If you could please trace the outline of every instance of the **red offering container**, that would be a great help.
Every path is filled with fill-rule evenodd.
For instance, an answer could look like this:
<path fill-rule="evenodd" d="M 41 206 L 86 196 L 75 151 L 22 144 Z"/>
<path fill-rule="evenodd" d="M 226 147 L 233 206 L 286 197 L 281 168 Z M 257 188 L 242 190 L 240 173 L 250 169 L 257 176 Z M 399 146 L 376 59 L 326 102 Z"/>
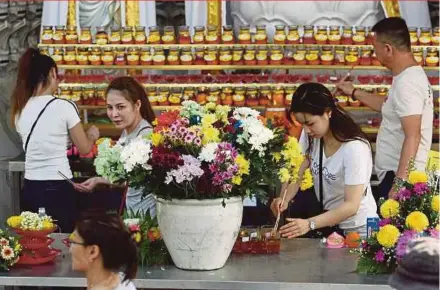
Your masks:
<path fill-rule="evenodd" d="M 329 76 L 327 75 L 316 75 L 316 79 L 318 83 L 324 83 L 328 82 L 329 78 Z"/>
<path fill-rule="evenodd" d="M 53 232 L 57 229 L 55 228 L 49 230 L 33 231 L 25 231 L 18 229 L 13 229 L 20 237 L 19 241 L 23 248 L 22 254 L 19 259 L 17 263 L 19 265 L 38 265 L 48 263 L 53 261 L 56 257 L 60 255 L 61 251 L 50 247 L 53 242 L 55 240 L 47 236 Z"/>
<path fill-rule="evenodd" d="M 267 83 L 269 80 L 269 75 L 267 74 L 263 75 L 256 75 L 256 80 L 254 80 L 258 83 Z"/>
<path fill-rule="evenodd" d="M 431 85 L 438 85 L 439 83 L 440 78 L 437 76 L 429 76 L 428 78 Z"/>
<path fill-rule="evenodd" d="M 387 84 L 392 84 L 393 78 L 393 76 L 385 76 L 384 79 L 384 83 Z"/>
<path fill-rule="evenodd" d="M 261 227 L 261 231 L 263 247 L 265 253 L 270 254 L 276 254 L 280 253 L 280 249 L 281 239 L 279 232 L 275 233 L 272 232 L 273 228 L 273 226 L 269 225 Z"/>
<path fill-rule="evenodd" d="M 288 75 L 286 74 L 274 74 L 273 73 L 272 78 L 275 83 L 285 83 Z"/>
<path fill-rule="evenodd" d="M 382 75 L 377 75 L 373 77 L 373 82 L 376 84 L 382 84 L 384 81 L 385 77 Z"/>
<path fill-rule="evenodd" d="M 228 83 L 230 78 L 229 75 L 225 74 L 223 75 L 217 75 L 216 78 L 217 83 Z"/>
<path fill-rule="evenodd" d="M 310 74 L 301 75 L 303 74 L 299 75 L 300 81 L 301 82 L 305 83 L 307 82 L 311 82 L 313 80 L 313 76 L 314 75 Z"/>
<path fill-rule="evenodd" d="M 291 74 L 289 74 L 287 78 L 289 80 L 286 80 L 290 83 L 297 83 L 299 80 L 299 75 Z"/>

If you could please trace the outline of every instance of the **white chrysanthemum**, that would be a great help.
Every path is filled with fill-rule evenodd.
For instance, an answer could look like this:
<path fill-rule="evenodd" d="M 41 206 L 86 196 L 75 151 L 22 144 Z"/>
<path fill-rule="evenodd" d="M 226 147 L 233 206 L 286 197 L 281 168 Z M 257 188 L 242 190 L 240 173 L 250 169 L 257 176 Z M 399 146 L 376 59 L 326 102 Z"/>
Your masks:
<path fill-rule="evenodd" d="M 120 157 L 124 167 L 127 172 L 131 172 L 136 166 L 142 166 L 146 170 L 150 170 L 153 168 L 148 163 L 150 159 L 152 151 L 151 143 L 140 136 L 122 148 L 121 155 Z"/>
<path fill-rule="evenodd" d="M 260 156 L 264 155 L 264 151 L 267 149 L 266 146 L 267 143 L 275 137 L 273 131 L 263 125 L 260 120 L 251 118 L 245 119 L 247 120 L 242 120 L 240 125 L 243 129 L 243 133 L 239 136 L 238 135 L 237 141 L 239 144 L 243 144 L 247 143 L 253 146 L 250 149 L 255 150 L 260 152 Z"/>
<path fill-rule="evenodd" d="M 260 112 L 256 110 L 246 107 L 239 107 L 241 108 L 236 108 L 233 112 L 233 118 L 237 120 L 246 120 L 250 118 L 256 119 L 260 116 Z"/>
<path fill-rule="evenodd" d="M 98 146 L 98 154 L 94 161 L 95 168 L 98 175 L 104 177 L 112 183 L 125 179 L 125 171 L 122 163 L 120 160 L 120 155 L 122 148 L 121 144 L 118 143 L 114 146 L 111 145 L 110 140 L 106 140 Z"/>
<path fill-rule="evenodd" d="M 198 157 L 198 158 L 200 161 L 211 162 L 215 159 L 215 152 L 218 147 L 218 143 L 207 143 L 202 149 Z"/>

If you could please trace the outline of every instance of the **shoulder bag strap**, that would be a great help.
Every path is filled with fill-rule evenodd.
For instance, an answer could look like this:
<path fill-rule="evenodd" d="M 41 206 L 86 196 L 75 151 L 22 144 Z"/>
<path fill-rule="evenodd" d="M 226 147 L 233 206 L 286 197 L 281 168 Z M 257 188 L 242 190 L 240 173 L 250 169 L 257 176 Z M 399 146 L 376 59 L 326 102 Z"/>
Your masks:
<path fill-rule="evenodd" d="M 323 161 L 323 157 L 324 151 L 323 153 L 324 145 L 323 141 L 324 140 L 320 139 L 319 160 L 319 203 L 321 212 L 325 211 L 324 210 L 323 199 L 323 171 L 323 164 L 322 166 Z"/>
<path fill-rule="evenodd" d="M 51 103 L 57 99 L 58 98 L 53 98 L 48 102 L 40 112 L 37 117 L 33 124 L 29 133 L 26 140 L 25 146 L 24 150 L 26 154 L 27 150 L 27 149 L 30 138 L 37 123 L 44 112 L 49 105 Z"/>
<path fill-rule="evenodd" d="M 148 126 L 142 127 L 138 132 L 136 136 L 137 138 L 143 130 L 147 129 L 152 128 L 149 124 Z"/>

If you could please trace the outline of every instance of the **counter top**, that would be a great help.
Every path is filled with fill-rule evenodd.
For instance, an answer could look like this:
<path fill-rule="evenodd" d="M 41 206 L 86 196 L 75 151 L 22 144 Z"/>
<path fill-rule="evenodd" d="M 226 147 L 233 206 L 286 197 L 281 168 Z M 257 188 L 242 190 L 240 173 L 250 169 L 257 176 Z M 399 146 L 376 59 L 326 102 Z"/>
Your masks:
<path fill-rule="evenodd" d="M 350 253 L 348 249 L 327 249 L 318 240 L 308 239 L 296 239 L 292 240 L 282 240 L 281 254 L 271 255 L 242 255 L 232 254 L 224 268 L 214 271 L 187 271 L 178 269 L 173 266 L 140 268 L 134 282 L 137 288 L 174 289 L 233 289 L 248 290 L 291 289 L 336 289 L 340 290 L 351 289 L 391 289 L 387 284 L 388 275 L 377 275 L 373 276 L 359 275 L 355 273 L 357 255 Z M 56 240 L 55 247 L 63 250 L 62 255 L 58 257 L 54 264 L 30 267 L 17 267 L 6 273 L 0 273 L 0 285 L 9 286 L 84 287 L 86 282 L 81 273 L 71 271 L 71 261 L 67 248 L 60 241 L 63 235 L 57 234 L 53 236 Z"/>

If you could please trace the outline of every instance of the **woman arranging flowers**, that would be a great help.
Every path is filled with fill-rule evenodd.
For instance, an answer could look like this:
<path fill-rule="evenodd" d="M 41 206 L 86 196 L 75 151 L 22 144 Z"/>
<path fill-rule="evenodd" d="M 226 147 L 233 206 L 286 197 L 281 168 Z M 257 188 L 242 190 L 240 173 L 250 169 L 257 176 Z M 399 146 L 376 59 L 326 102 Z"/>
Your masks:
<path fill-rule="evenodd" d="M 370 182 L 372 167 L 372 158 L 370 145 L 359 127 L 347 113 L 337 105 L 330 92 L 325 86 L 315 83 L 307 83 L 299 86 L 293 97 L 290 112 L 303 127 L 300 143 L 305 152 L 311 158 L 304 160 L 298 175 L 300 181 L 306 169 L 310 167 L 315 183 L 315 191 L 321 204 L 321 214 L 307 219 L 287 219 L 288 223 L 279 229 L 283 237 L 292 238 L 301 236 L 312 230 L 338 225 L 341 230 L 347 232 L 358 232 L 360 236 L 366 237 L 366 223 L 367 217 L 376 217 L 376 205 L 371 191 Z M 288 202 L 294 198 L 299 188 L 298 182 L 288 184 L 286 199 L 283 203 L 281 197 L 274 200 L 270 206 L 275 215 L 287 209 Z"/>
<path fill-rule="evenodd" d="M 106 92 L 107 114 L 117 128 L 124 129 L 118 143 L 124 144 L 129 143 L 138 137 L 146 136 L 151 133 L 153 128 L 151 124 L 154 120 L 155 116 L 144 89 L 136 80 L 130 77 L 120 77 L 113 80 L 109 85 Z M 126 206 L 129 211 L 137 212 L 141 211 L 145 212 L 149 210 L 151 215 L 155 216 L 155 202 L 151 193 L 142 199 L 142 189 L 137 189 L 129 187 L 127 193 Z M 77 190 L 82 191 L 93 191 L 99 184 L 110 185 L 114 182 L 119 181 L 112 178 L 108 179 L 100 177 L 94 177 L 77 186 Z M 121 201 L 120 193 L 113 197 L 110 207 L 118 209 Z M 100 170 L 99 158 L 95 163 L 97 170 Z M 100 196 L 100 198 L 109 199 L 108 193 L 106 196 Z"/>

